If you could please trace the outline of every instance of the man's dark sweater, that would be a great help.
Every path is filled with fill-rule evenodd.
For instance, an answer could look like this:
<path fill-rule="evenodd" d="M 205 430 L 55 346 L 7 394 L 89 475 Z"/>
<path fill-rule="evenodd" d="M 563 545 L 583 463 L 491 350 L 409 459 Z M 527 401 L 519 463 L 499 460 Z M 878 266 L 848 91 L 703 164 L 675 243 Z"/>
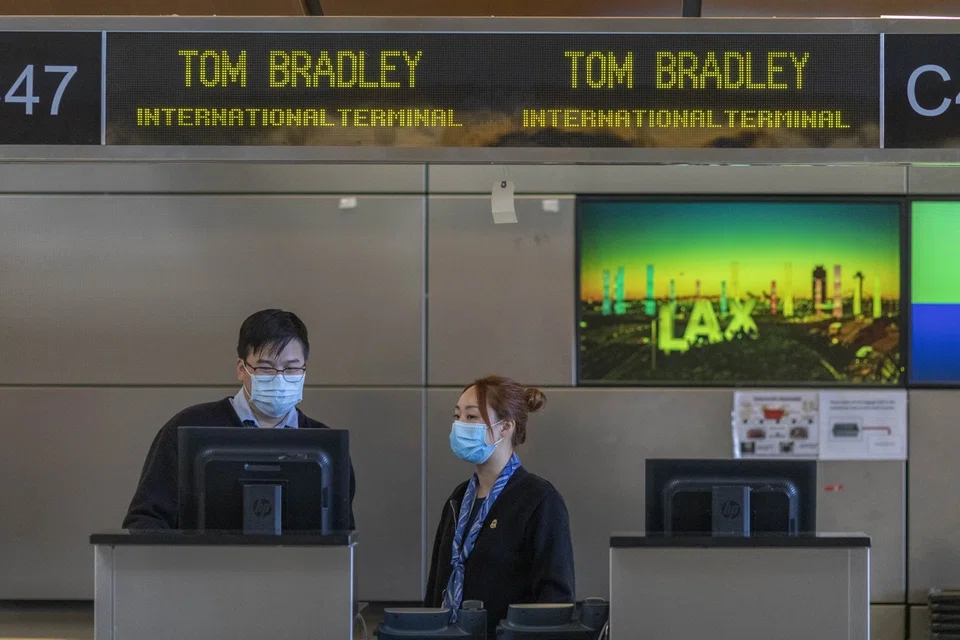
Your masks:
<path fill-rule="evenodd" d="M 179 516 L 178 481 L 178 428 L 182 426 L 211 427 L 245 427 L 228 398 L 219 401 L 192 406 L 180 412 L 162 427 L 155 438 L 148 453 L 137 488 L 123 523 L 124 529 L 177 529 Z M 306 416 L 298 408 L 299 428 L 328 428 L 327 426 Z M 352 508 L 355 491 L 355 479 L 351 463 L 350 478 L 350 529 L 356 528 Z"/>
<path fill-rule="evenodd" d="M 567 508 L 560 494 L 550 483 L 520 467 L 516 470 L 487 515 L 474 547 L 465 564 L 463 600 L 482 600 L 488 615 L 488 635 L 493 638 L 497 623 L 505 618 L 510 604 L 553 603 L 575 603 L 574 561 Z M 424 604 L 428 607 L 441 607 L 451 572 L 452 544 L 457 517 L 467 486 L 466 482 L 458 486 L 445 506 L 436 535 Z"/>

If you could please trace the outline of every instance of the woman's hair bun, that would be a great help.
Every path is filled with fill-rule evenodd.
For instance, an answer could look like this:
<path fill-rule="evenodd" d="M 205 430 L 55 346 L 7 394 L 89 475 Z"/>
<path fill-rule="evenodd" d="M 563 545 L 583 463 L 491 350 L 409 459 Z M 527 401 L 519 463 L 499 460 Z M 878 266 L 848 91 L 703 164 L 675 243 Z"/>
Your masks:
<path fill-rule="evenodd" d="M 533 413 L 539 411 L 546 403 L 546 398 L 542 391 L 536 388 L 530 387 L 525 390 L 528 412 Z"/>

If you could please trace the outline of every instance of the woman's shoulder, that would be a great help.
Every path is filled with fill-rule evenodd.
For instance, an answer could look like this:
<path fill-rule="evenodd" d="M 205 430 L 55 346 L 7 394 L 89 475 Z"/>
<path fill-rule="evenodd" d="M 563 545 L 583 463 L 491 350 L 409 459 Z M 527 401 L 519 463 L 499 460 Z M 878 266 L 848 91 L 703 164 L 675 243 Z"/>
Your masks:
<path fill-rule="evenodd" d="M 462 500 L 466 492 L 467 487 L 469 483 L 469 480 L 466 480 L 457 485 L 453 491 L 448 498 L 447 501 L 454 501 L 458 503 Z"/>
<path fill-rule="evenodd" d="M 541 500 L 545 499 L 563 502 L 563 499 L 560 493 L 553 484 L 544 478 L 528 471 L 524 470 L 522 477 L 518 478 L 520 486 L 530 499 L 534 499 Z"/>

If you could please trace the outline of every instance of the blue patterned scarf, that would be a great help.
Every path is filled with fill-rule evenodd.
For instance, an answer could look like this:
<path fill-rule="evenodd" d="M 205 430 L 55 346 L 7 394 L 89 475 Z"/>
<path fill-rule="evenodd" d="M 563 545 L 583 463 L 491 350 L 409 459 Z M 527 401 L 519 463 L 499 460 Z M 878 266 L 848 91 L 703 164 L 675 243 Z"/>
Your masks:
<path fill-rule="evenodd" d="M 476 497 L 478 485 L 478 479 L 475 473 L 470 481 L 461 504 L 452 545 L 452 572 L 444 596 L 444 606 L 451 611 L 451 622 L 456 622 L 458 611 L 462 603 L 465 567 L 465 563 L 473 549 L 486 516 L 515 471 L 521 464 L 519 457 L 514 453 L 496 480 L 489 494 L 480 507 L 477 515 L 467 533 L 468 523 Z"/>

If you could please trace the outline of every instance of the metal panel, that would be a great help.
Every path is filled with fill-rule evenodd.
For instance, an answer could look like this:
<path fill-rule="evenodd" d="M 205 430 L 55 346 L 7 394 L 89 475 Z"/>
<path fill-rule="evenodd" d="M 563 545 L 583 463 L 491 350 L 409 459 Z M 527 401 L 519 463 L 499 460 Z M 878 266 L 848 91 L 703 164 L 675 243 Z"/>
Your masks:
<path fill-rule="evenodd" d="M 226 397 L 232 389 L 159 389 L 0 388 L 0 403 L 5 417 L 0 423 L 0 464 L 5 478 L 17 481 L 0 483 L 0 501 L 9 516 L 0 525 L 0 600 L 71 600 L 92 599 L 94 590 L 93 550 L 87 542 L 90 532 L 119 529 L 134 491 L 146 453 L 160 426 L 185 406 Z"/>
<path fill-rule="evenodd" d="M 518 452 L 526 468 L 553 483 L 564 497 L 570 514 L 575 557 L 578 598 L 609 595 L 609 538 L 612 531 L 644 530 L 645 523 L 645 459 L 652 457 L 729 457 L 731 452 L 730 419 L 732 391 L 716 389 L 546 389 L 547 403 L 543 413 L 531 417 L 527 444 Z M 427 391 L 427 544 L 432 546 L 443 505 L 455 486 L 469 477 L 472 468 L 454 458 L 449 449 L 448 437 L 452 411 L 460 391 L 434 389 Z"/>
<path fill-rule="evenodd" d="M 818 484 L 822 487 L 832 487 L 838 490 L 821 492 L 817 497 L 817 527 L 819 531 L 836 532 L 863 532 L 871 537 L 871 602 L 896 603 L 905 602 L 905 463 L 883 461 L 879 462 L 821 462 L 818 466 Z"/>
<path fill-rule="evenodd" d="M 354 546 L 191 546 L 123 545 L 115 547 L 113 557 L 114 595 L 114 634 L 95 640 L 159 640 L 163 638 L 186 640 L 234 640 L 238 638 L 306 638 L 315 637 L 350 638 L 355 606 L 352 584 Z"/>
<path fill-rule="evenodd" d="M 930 626 L 931 622 L 929 609 L 925 606 L 909 606 L 909 633 L 908 640 L 930 640 L 931 634 Z"/>
<path fill-rule="evenodd" d="M 50 162 L 97 161 L 160 162 L 184 161 L 191 162 L 222 162 L 375 163 L 461 164 L 468 163 L 517 164 L 708 165 L 858 165 L 939 163 L 960 164 L 960 149 L 947 149 L 767 148 L 572 148 L 492 147 L 474 148 L 343 146 L 244 146 L 182 145 L 154 146 L 11 145 L 0 147 L 0 160 Z"/>
<path fill-rule="evenodd" d="M 302 407 L 305 412 L 334 428 L 349 428 L 351 453 L 357 479 L 355 510 L 359 538 L 356 550 L 356 580 L 359 598 L 365 601 L 418 601 L 422 598 L 423 480 L 422 428 L 423 420 L 423 392 L 419 390 L 376 389 L 338 390 L 309 390 Z"/>
<path fill-rule="evenodd" d="M 160 426 L 185 406 L 233 395 L 235 387 L 186 389 L 0 388 L 5 420 L 0 423 L 0 468 L 18 483 L 0 484 L 0 504 L 17 517 L 6 518 L 0 526 L 0 549 L 5 549 L 0 567 L 0 600 L 52 599 L 56 600 L 91 599 L 93 594 L 92 550 L 86 539 L 91 532 L 118 529 L 126 511 L 150 444 Z M 420 599 L 422 520 L 421 392 L 417 390 L 365 389 L 307 389 L 303 406 L 307 414 L 334 427 L 351 430 L 351 449 L 358 480 L 355 510 L 360 529 L 357 559 L 358 596 L 365 599 L 402 600 Z M 379 426 L 386 417 L 391 422 L 388 430 Z"/>
<path fill-rule="evenodd" d="M 764 639 L 795 640 L 828 639 L 869 640 L 868 587 L 869 566 L 866 548 L 670 548 L 642 547 L 610 549 L 611 574 L 610 637 L 616 640 L 630 640 L 646 637 L 724 640 Z M 745 597 L 749 599 L 749 610 L 744 605 Z"/>
<path fill-rule="evenodd" d="M 516 198 L 518 224 L 494 224 L 488 197 L 431 197 L 429 201 L 428 316 L 428 379 L 432 385 L 460 385 L 480 375 L 495 372 L 509 375 L 530 384 L 572 385 L 573 379 L 575 275 L 574 266 L 574 219 L 572 198 L 559 199 L 559 213 L 546 212 L 541 198 Z"/>
<path fill-rule="evenodd" d="M 952 587 L 960 583 L 960 556 L 957 552 L 957 532 L 960 528 L 960 468 L 956 461 L 956 453 L 960 445 L 960 431 L 957 427 L 956 417 L 960 411 L 960 393 L 948 390 L 915 390 L 910 392 L 909 404 L 910 448 L 908 484 L 909 517 L 908 578 L 910 603 L 926 603 L 928 589 L 935 587 Z"/>
<path fill-rule="evenodd" d="M 960 195 L 960 167 L 932 166 L 913 166 L 908 168 L 908 191 L 910 195 L 918 196 L 927 195 L 935 195 L 956 196 Z"/>
<path fill-rule="evenodd" d="M 421 165 L 375 165 L 313 164 L 309 165 L 241 163 L 186 163 L 112 163 L 102 164 L 80 163 L 5 163 L 0 171 L 0 193 L 267 193 L 332 193 L 345 194 L 396 193 L 425 193 L 425 167 Z"/>
<path fill-rule="evenodd" d="M 95 558 L 94 567 L 95 585 L 94 598 L 98 605 L 94 612 L 94 637 L 101 639 L 112 637 L 115 622 L 114 615 L 115 590 L 114 585 L 114 558 L 113 547 L 102 545 L 94 546 L 94 554 Z"/>
<path fill-rule="evenodd" d="M 906 607 L 902 605 L 871 605 L 870 610 L 870 640 L 903 640 L 905 637 Z M 871 552 L 871 561 L 876 560 L 876 554 Z"/>
<path fill-rule="evenodd" d="M 429 169 L 430 193 L 489 193 L 493 183 L 506 178 L 513 181 L 517 193 L 630 194 L 804 194 L 827 195 L 848 194 L 903 195 L 906 188 L 906 168 L 897 166 L 698 166 L 524 165 L 507 167 L 484 165 L 478 166 L 432 165 Z"/>
<path fill-rule="evenodd" d="M 361 197 L 355 209 L 339 210 L 337 197 L 277 196 L 0 196 L 0 296 L 5 302 L 0 333 L 18 338 L 8 342 L 7 359 L 19 364 L 0 373 L 0 384 L 232 384 L 235 379 L 235 347 L 239 325 L 248 314 L 266 307 L 283 307 L 300 313 L 313 335 L 309 385 L 418 385 L 422 380 L 424 200 L 416 197 Z"/>

